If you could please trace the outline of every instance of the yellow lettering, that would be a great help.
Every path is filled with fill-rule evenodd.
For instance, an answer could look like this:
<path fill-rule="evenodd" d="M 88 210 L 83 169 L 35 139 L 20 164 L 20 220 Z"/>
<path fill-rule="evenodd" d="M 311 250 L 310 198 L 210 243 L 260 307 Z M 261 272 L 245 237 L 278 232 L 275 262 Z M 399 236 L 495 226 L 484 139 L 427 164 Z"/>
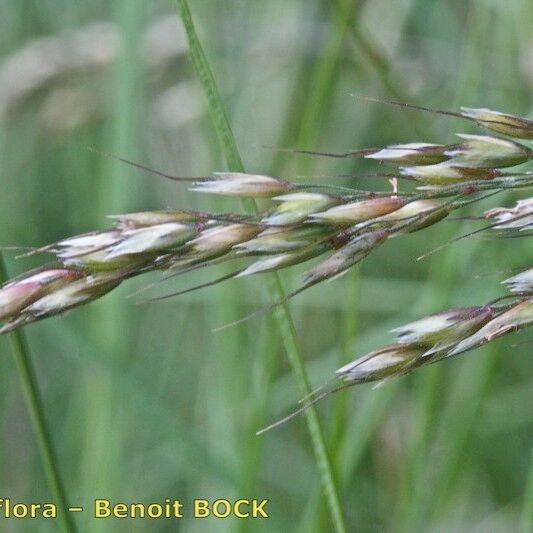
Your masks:
<path fill-rule="evenodd" d="M 183 516 L 182 512 L 183 505 L 179 500 L 175 500 L 172 505 L 173 505 L 173 510 L 174 514 L 173 516 L 177 518 L 182 518 Z"/>
<path fill-rule="evenodd" d="M 121 518 L 126 518 L 128 515 L 128 506 L 122 503 L 118 503 L 113 506 L 112 511 L 114 517 Z"/>
<path fill-rule="evenodd" d="M 13 506 L 12 513 L 13 511 L 13 516 L 17 518 L 22 518 L 26 517 L 28 513 L 28 509 L 26 505 L 19 503 L 18 503 Z"/>
<path fill-rule="evenodd" d="M 232 507 L 229 501 L 222 499 L 213 501 L 212 511 L 214 515 L 218 518 L 226 518 L 231 513 Z M 221 505 L 223 510 L 220 510 Z"/>
<path fill-rule="evenodd" d="M 43 512 L 42 514 L 44 518 L 56 518 L 57 516 L 57 509 L 56 505 L 52 504 L 44 504 L 43 508 Z"/>
<path fill-rule="evenodd" d="M 35 518 L 37 516 L 37 512 L 41 507 L 41 505 L 39 504 L 31 504 L 29 510 L 29 515 L 31 518 Z"/>
<path fill-rule="evenodd" d="M 250 516 L 250 512 L 241 512 L 240 509 L 241 505 L 245 505 L 249 506 L 250 502 L 246 499 L 239 499 L 241 500 L 236 500 L 234 504 L 234 514 L 239 518 L 246 518 Z"/>
<path fill-rule="evenodd" d="M 269 500 L 265 499 L 260 502 L 256 501 L 258 500 L 253 500 L 252 503 L 252 517 L 256 517 L 260 516 L 264 518 L 268 518 L 269 516 L 268 514 L 264 509 Z"/>
<path fill-rule="evenodd" d="M 206 517 L 210 515 L 209 504 L 207 500 L 201 499 L 195 499 L 194 502 L 194 517 L 198 518 L 202 518 Z"/>
<path fill-rule="evenodd" d="M 132 503 L 130 509 L 130 516 L 133 518 L 144 518 L 145 516 L 145 508 L 144 504 L 138 503 Z M 139 511 L 139 515 L 137 517 L 137 511 Z"/>
<path fill-rule="evenodd" d="M 156 518 L 160 517 L 163 513 L 163 509 L 161 505 L 157 504 L 153 503 L 155 504 L 150 504 L 147 508 L 147 513 L 150 518 Z"/>
<path fill-rule="evenodd" d="M 101 499 L 96 499 L 95 501 L 94 514 L 95 518 L 108 518 L 111 514 L 110 508 L 110 504 L 109 500 Z"/>

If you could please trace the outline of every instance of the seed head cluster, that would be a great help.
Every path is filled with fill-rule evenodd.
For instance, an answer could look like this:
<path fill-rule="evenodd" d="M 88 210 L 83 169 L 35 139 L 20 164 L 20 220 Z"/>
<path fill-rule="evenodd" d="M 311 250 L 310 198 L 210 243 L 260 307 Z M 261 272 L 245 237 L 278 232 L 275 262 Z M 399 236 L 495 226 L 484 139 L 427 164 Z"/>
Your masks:
<path fill-rule="evenodd" d="M 528 119 L 486 109 L 462 108 L 460 113 L 445 112 L 470 121 L 490 131 L 487 135 L 459 134 L 459 142 L 451 145 L 416 142 L 338 154 L 303 151 L 310 154 L 338 157 L 363 157 L 396 167 L 391 175 L 416 183 L 409 191 L 374 192 L 328 184 L 301 184 L 277 177 L 231 172 L 218 172 L 203 178 L 169 178 L 192 183 L 191 190 L 202 193 L 271 200 L 270 208 L 256 214 L 214 213 L 181 209 L 142 212 L 111 216 L 113 227 L 68 238 L 28 252 L 53 255 L 53 262 L 10 281 L 0 287 L 0 334 L 88 303 L 103 296 L 129 278 L 153 271 L 163 272 L 165 278 L 228 261 L 236 262 L 239 266 L 230 274 L 189 290 L 209 286 L 225 280 L 278 270 L 313 260 L 314 264 L 305 271 L 300 285 L 285 300 L 316 284 L 342 275 L 392 238 L 418 231 L 440 222 L 454 211 L 488 196 L 513 189 L 526 190 L 533 186 L 533 171 L 509 168 L 529 162 L 533 157 L 533 150 L 524 143 L 533 139 L 533 122 Z M 505 297 L 486 305 L 451 310 L 429 316 L 395 329 L 396 343 L 372 352 L 340 368 L 335 376 L 338 381 L 350 384 L 387 379 L 407 372 L 420 366 L 463 353 L 510 332 L 533 324 L 533 268 L 527 264 L 523 270 L 503 282 L 509 291 Z M 480 219 L 488 221 L 487 231 L 507 232 L 527 238 L 533 228 L 533 197 L 519 199 L 514 207 L 496 208 L 486 211 Z"/>

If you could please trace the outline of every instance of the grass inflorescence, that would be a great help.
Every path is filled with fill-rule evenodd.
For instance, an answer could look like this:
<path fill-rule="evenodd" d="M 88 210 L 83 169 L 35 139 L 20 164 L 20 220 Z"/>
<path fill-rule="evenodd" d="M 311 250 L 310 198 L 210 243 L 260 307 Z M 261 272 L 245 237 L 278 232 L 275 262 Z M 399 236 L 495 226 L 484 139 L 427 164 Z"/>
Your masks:
<path fill-rule="evenodd" d="M 527 146 L 498 136 L 462 135 L 463 143 L 447 146 L 420 142 L 358 151 L 356 155 L 399 166 L 398 177 L 408 177 L 421 184 L 411 191 L 401 192 L 394 178 L 392 191 L 379 193 L 354 189 L 351 193 L 323 192 L 324 185 L 296 183 L 283 178 L 237 172 L 217 172 L 201 178 L 171 176 L 157 171 L 153 172 L 178 182 L 192 182 L 191 191 L 250 199 L 271 199 L 273 206 L 263 212 L 243 213 L 216 213 L 179 209 L 113 215 L 114 227 L 69 238 L 29 251 L 25 255 L 39 253 L 55 255 L 56 263 L 36 269 L 4 285 L 0 293 L 0 318 L 5 321 L 0 333 L 6 333 L 37 320 L 58 314 L 101 297 L 127 279 L 151 271 L 163 271 L 165 280 L 224 262 L 236 263 L 240 266 L 228 274 L 194 287 L 153 297 L 158 300 L 209 287 L 228 280 L 280 270 L 325 256 L 304 273 L 301 285 L 268 306 L 223 327 L 233 326 L 281 305 L 312 286 L 341 276 L 390 239 L 421 230 L 444 220 L 449 214 L 481 199 L 511 189 L 527 189 L 533 186 L 533 176 L 530 171 L 504 172 L 499 168 L 519 165 L 530 160 L 533 152 Z M 337 380 L 347 385 L 388 379 L 475 348 L 504 334 L 533 324 L 532 267 L 505 281 L 512 293 L 487 305 L 453 310 L 430 316 L 397 329 L 397 343 L 372 352 L 337 370 Z M 481 217 L 491 224 L 459 238 L 490 230 L 504 231 L 506 239 L 514 236 L 527 237 L 532 230 L 533 209 L 532 198 L 523 198 L 513 207 L 488 209 Z M 482 126 L 510 135 L 528 136 L 528 120 L 485 110 L 469 110 L 469 116 L 483 116 Z M 307 397 L 307 407 L 340 387 L 334 383 L 333 388 Z M 503 129 L 501 116 L 512 126 Z M 148 172 L 152 170 L 132 162 Z"/>
<path fill-rule="evenodd" d="M 154 296 L 155 300 L 214 285 L 227 280 L 279 270 L 319 258 L 318 262 L 304 273 L 301 285 L 268 308 L 272 308 L 315 285 L 342 275 L 391 238 L 399 237 L 439 223 L 455 211 L 489 196 L 511 189 L 527 189 L 533 185 L 533 174 L 526 170 L 504 172 L 499 168 L 526 162 L 531 158 L 531 150 L 521 144 L 498 137 L 465 134 L 463 143 L 451 146 L 415 143 L 362 151 L 365 157 L 400 166 L 397 176 L 408 176 L 421 183 L 413 190 L 401 192 L 395 179 L 392 191 L 379 193 L 355 189 L 350 193 L 324 192 L 324 184 L 296 183 L 283 178 L 237 172 L 217 172 L 208 177 L 186 178 L 164 175 L 168 178 L 191 184 L 191 191 L 250 199 L 270 199 L 273 205 L 265 211 L 250 213 L 217 213 L 180 209 L 112 215 L 114 227 L 67 238 L 27 252 L 22 255 L 53 254 L 55 262 L 32 271 L 4 285 L 1 294 L 0 318 L 5 322 L 0 331 L 4 333 L 40 319 L 58 314 L 101 297 L 129 278 L 153 271 L 165 272 L 164 280 L 224 262 L 240 265 L 230 274 L 184 291 Z M 511 229 L 525 237 L 530 229 L 533 209 L 530 198 L 524 198 L 513 208 L 494 208 L 483 215 L 491 224 L 476 231 Z"/>
<path fill-rule="evenodd" d="M 192 6 L 204 20 L 199 35 L 207 38 L 201 55 L 198 36 L 181 40 L 175 15 L 148 20 L 143 7 L 121 1 L 115 12 L 118 23 L 96 21 L 82 8 L 69 11 L 68 30 L 55 35 L 65 16 L 49 17 L 56 1 L 33 13 L 8 7 L 5 21 L 27 21 L 9 25 L 0 75 L 3 82 L 0 111 L 4 124 L 5 243 L 40 244 L 58 240 L 29 259 L 32 265 L 49 256 L 53 261 L 6 283 L 1 293 L 6 342 L 27 334 L 65 480 L 76 494 L 113 493 L 127 462 L 134 476 L 162 489 L 169 476 L 176 491 L 187 490 L 192 498 L 207 487 L 234 486 L 242 475 L 236 494 L 268 491 L 288 522 L 269 521 L 274 528 L 361 530 L 390 527 L 394 530 L 480 528 L 513 529 L 527 467 L 529 366 L 525 343 L 506 334 L 526 326 L 530 274 L 527 237 L 531 236 L 528 171 L 506 166 L 530 160 L 531 120 L 504 113 L 456 106 L 448 115 L 468 136 L 446 137 L 447 117 L 364 105 L 346 105 L 346 92 L 381 93 L 406 101 L 444 98 L 473 105 L 483 100 L 509 109 L 528 109 L 528 66 L 511 59 L 527 40 L 529 7 L 517 4 L 506 10 L 458 2 L 429 9 L 430 2 L 390 5 L 390 18 L 372 29 L 371 6 L 338 2 L 289 6 Z M 74 144 L 91 145 L 104 138 L 109 151 L 143 159 L 157 153 L 158 166 L 201 177 L 137 186 L 127 167 L 101 161 L 80 150 L 54 144 L 66 131 Z M 389 233 L 338 282 L 310 285 L 319 262 L 327 258 L 332 280 L 335 264 L 368 238 L 347 245 L 354 225 L 353 238 Z M 201 234 L 207 245 L 233 225 L 250 227 L 250 237 L 220 255 L 196 263 L 186 247 Z M 299 396 L 311 434 L 301 433 L 298 423 L 258 440 L 253 433 L 293 402 Z M 385 387 L 360 387 L 321 406 L 325 415 L 318 432 L 308 382 L 319 384 L 332 375 L 322 392 L 372 381 Z M 11 489 L 33 494 L 48 498 L 29 454 L 25 467 L 11 460 L 5 474 L 18 482 Z M 236 180 L 223 184 L 211 168 L 242 174 L 242 210 L 219 208 L 228 200 L 184 193 L 188 181 L 198 192 L 235 194 Z M 23 421 L 10 416 L 17 389 L 11 386 L 10 358 L 4 358 L 5 456 Z M 267 151 L 251 156 L 249 143 L 322 149 L 320 139 L 330 143 L 322 157 L 294 157 Z M 489 342 L 477 357 L 416 356 L 421 346 L 431 353 L 436 333 L 448 353 L 469 337 L 472 348 Z M 143 302 L 164 298 L 170 303 L 124 307 L 117 286 L 136 287 L 151 272 L 163 280 L 136 292 L 132 299 Z M 74 238 L 57 238 L 100 226 L 102 214 L 136 211 L 148 206 L 191 208 L 118 215 L 106 230 Z M 261 319 L 218 335 L 205 335 L 205 330 L 250 315 Z M 387 203 L 400 209 L 352 224 L 351 215 Z M 98 299 L 105 300 L 67 317 L 19 329 L 24 325 Z M 522 531 L 530 531 L 532 475 L 524 492 Z M 183 243 L 167 241 L 165 250 L 143 250 L 152 228 L 154 241 L 176 238 L 181 223 Z M 302 293 L 289 308 L 276 275 L 285 267 L 290 292 Z M 278 354 L 285 344 L 297 386 L 294 393 Z M 190 263 L 168 269 L 159 257 L 180 251 Z M 422 231 L 398 227 L 425 208 L 429 219 L 416 221 Z M 271 304 L 264 307 L 249 287 L 268 288 Z M 200 83 L 183 67 L 190 46 Z M 208 96 L 212 122 L 205 120 L 200 84 Z M 210 55 L 222 84 L 219 93 L 207 61 Z M 268 189 L 264 196 L 245 197 L 258 183 Z M 389 177 L 395 187 L 364 191 Z M 479 164 L 475 151 L 491 149 L 491 157 Z M 420 338 L 420 329 L 441 324 L 442 329 Z M 112 94 L 105 92 L 105 73 L 113 73 Z M 311 480 L 316 468 L 327 499 Z M 501 294 L 493 277 L 509 280 Z M 384 340 L 385 331 L 395 327 L 395 340 Z M 299 282 L 292 273 L 304 269 L 307 277 Z M 431 34 L 431 48 L 417 40 Z M 487 134 L 471 137 L 475 124 Z M 392 379 L 420 366 L 415 375 Z M 296 311 L 299 339 L 290 317 Z M 275 470 L 287 459 L 293 468 Z M 294 180 L 295 174 L 322 174 Z M 235 529 L 255 527 L 244 520 Z M 246 173 L 237 146 L 247 160 Z M 447 365 L 423 364 L 447 359 Z M 301 454 L 309 445 L 316 454 Z M 449 245 L 461 238 L 465 246 Z"/>

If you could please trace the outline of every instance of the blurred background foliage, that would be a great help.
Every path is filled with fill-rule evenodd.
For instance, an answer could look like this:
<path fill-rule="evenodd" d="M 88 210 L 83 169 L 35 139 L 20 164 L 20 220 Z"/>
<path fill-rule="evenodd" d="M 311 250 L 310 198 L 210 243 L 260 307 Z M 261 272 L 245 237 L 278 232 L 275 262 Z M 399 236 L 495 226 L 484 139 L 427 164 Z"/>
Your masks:
<path fill-rule="evenodd" d="M 70 502 L 88 507 L 96 496 L 118 501 L 207 498 L 270 498 L 270 520 L 171 521 L 93 520 L 88 512 L 76 516 L 81 531 L 330 531 L 331 527 L 304 423 L 301 418 L 258 439 L 254 431 L 291 408 L 298 397 L 273 320 L 266 316 L 213 335 L 210 330 L 268 302 L 262 278 L 240 280 L 157 304 L 136 305 L 135 291 L 158 279 L 146 277 L 129 282 L 94 305 L 25 328 Z M 450 109 L 485 106 L 531 117 L 533 109 L 533 4 L 528 0 L 396 0 L 194 1 L 191 9 L 220 87 L 247 171 L 298 179 L 357 184 L 370 189 L 389 187 L 385 180 L 334 177 L 380 170 L 364 161 L 324 159 L 272 151 L 262 145 L 341 151 L 402 141 L 454 142 L 456 132 L 474 132 L 469 123 L 358 100 L 352 94 L 389 98 Z M 202 93 L 187 56 L 185 36 L 172 1 L 127 0 L 76 2 L 64 0 L 2 0 L 0 30 L 0 244 L 39 245 L 108 225 L 106 214 L 169 207 L 239 210 L 238 202 L 189 194 L 185 187 L 148 175 L 88 150 L 89 145 L 177 175 L 201 175 L 225 168 Z M 319 409 L 337 477 L 349 531 L 530 531 L 533 513 L 531 464 L 533 375 L 532 333 L 526 331 L 449 362 L 427 368 L 379 388 L 361 386 L 324 402 Z M 499 240 L 473 237 L 418 262 L 415 258 L 448 239 L 478 225 L 456 220 L 389 242 L 344 279 L 312 288 L 290 304 L 312 382 L 321 385 L 339 365 L 389 341 L 389 329 L 425 314 L 456 306 L 480 304 L 503 293 L 499 281 L 532 259 L 526 239 Z M 18 501 L 49 501 L 50 497 L 6 339 L 0 337 L 0 483 L 2 494 Z M 58 524 L 44 520 L 2 523 L 6 531 L 54 531 Z M 184 287 L 225 271 L 219 266 L 212 271 L 167 281 L 166 289 Z M 43 260 L 19 260 L 6 256 L 12 276 Z M 525 193 L 513 192 L 470 208 L 510 204 Z M 295 287 L 301 268 L 282 273 L 286 287 Z"/>

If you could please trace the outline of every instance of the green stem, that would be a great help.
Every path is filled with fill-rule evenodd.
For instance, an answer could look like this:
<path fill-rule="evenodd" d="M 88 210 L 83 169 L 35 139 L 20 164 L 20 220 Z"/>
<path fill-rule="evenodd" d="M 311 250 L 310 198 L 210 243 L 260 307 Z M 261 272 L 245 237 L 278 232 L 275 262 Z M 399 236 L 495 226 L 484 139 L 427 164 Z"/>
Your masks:
<path fill-rule="evenodd" d="M 57 460 L 54 453 L 50 434 L 46 422 L 42 403 L 34 370 L 31 363 L 27 342 L 24 333 L 19 329 L 9 334 L 9 341 L 18 372 L 27 406 L 35 433 L 39 452 L 47 480 L 54 499 L 57 503 L 58 509 L 58 517 L 65 532 L 74 533 L 76 529 L 71 517 L 64 488 L 60 476 Z M 0 253 L 0 283 L 8 279 L 4 259 Z"/>
<path fill-rule="evenodd" d="M 209 110 L 222 149 L 229 169 L 233 171 L 243 172 L 244 168 L 214 77 L 195 30 L 187 0 L 176 0 L 186 32 L 193 64 L 204 89 L 208 102 Z M 331 460 L 327 451 L 323 434 L 315 408 L 311 408 L 306 411 L 305 416 L 310 435 L 323 489 L 327 500 L 329 509 L 336 532 L 345 532 L 346 528 L 332 469 Z M 304 367 L 293 322 L 287 305 L 280 305 L 275 312 L 276 320 L 299 391 L 302 396 L 309 394 L 311 389 L 308 377 Z M 276 273 L 270 276 L 269 290 L 270 296 L 274 301 L 281 300 L 284 296 L 284 292 L 280 278 Z M 256 203 L 252 200 L 245 202 L 245 207 L 251 211 L 257 211 Z"/>

